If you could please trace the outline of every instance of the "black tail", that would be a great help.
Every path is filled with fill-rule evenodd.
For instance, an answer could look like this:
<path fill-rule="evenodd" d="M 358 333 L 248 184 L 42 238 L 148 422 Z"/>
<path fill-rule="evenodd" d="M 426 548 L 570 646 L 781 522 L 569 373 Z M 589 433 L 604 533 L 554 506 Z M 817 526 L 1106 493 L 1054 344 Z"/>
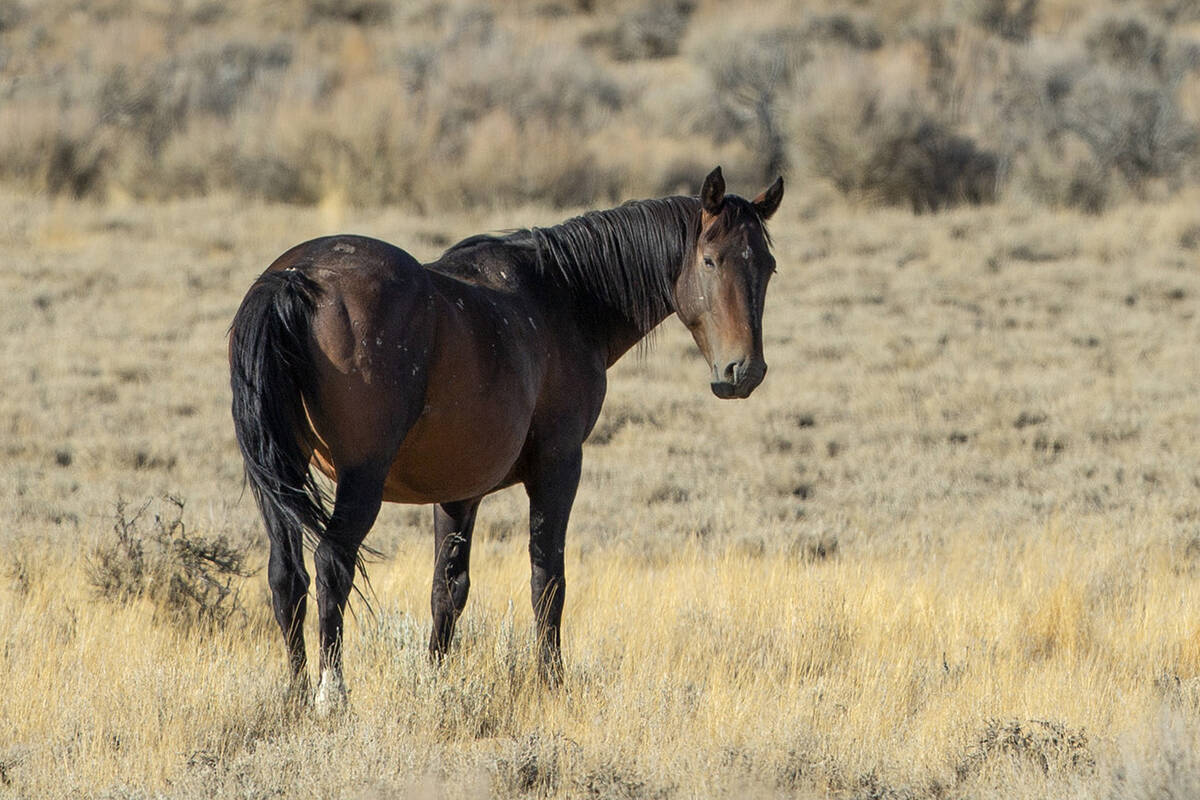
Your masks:
<path fill-rule="evenodd" d="M 313 279 L 297 269 L 264 273 L 250 288 L 235 316 L 230 333 L 232 412 L 236 436 L 244 461 L 246 476 L 274 545 L 302 565 L 302 535 L 314 543 L 330 522 L 324 493 L 309 468 L 312 453 L 310 424 L 304 406 L 303 395 L 314 375 L 310 349 L 310 322 L 320 289 Z"/>

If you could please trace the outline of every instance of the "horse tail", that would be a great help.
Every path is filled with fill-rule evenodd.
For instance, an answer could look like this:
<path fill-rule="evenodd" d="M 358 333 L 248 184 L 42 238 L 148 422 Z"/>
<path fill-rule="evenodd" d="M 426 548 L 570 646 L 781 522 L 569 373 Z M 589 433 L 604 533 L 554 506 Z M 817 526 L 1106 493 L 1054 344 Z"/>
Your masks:
<path fill-rule="evenodd" d="M 321 289 L 313 279 L 297 268 L 263 273 L 251 287 L 237 311 L 230 330 L 232 413 L 237 441 L 244 461 L 245 475 L 264 520 L 272 544 L 293 563 L 303 568 L 302 542 L 306 538 L 314 545 L 330 523 L 325 494 L 310 469 L 313 433 L 303 400 L 315 374 L 310 345 L 311 320 Z"/>

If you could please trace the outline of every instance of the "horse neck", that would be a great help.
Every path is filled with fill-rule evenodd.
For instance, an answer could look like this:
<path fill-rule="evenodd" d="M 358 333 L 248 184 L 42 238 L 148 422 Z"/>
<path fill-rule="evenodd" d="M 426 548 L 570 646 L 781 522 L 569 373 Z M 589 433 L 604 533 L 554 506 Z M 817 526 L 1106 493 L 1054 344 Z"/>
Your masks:
<path fill-rule="evenodd" d="M 579 320 L 606 349 L 609 366 L 648 335 L 652 330 L 674 311 L 674 286 L 687 259 L 693 256 L 700 224 L 700 208 L 698 198 L 672 197 L 659 200 L 638 201 L 607 211 L 591 212 L 551 228 L 530 230 L 538 252 L 538 270 L 549 276 L 568 294 Z"/>

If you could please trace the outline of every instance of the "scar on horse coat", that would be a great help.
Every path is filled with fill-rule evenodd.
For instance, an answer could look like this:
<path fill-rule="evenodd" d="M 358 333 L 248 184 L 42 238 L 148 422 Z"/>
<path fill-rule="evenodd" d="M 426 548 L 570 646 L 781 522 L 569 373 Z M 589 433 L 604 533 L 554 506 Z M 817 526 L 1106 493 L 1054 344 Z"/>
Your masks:
<path fill-rule="evenodd" d="M 310 581 L 302 557 L 305 538 L 314 549 L 320 661 L 319 707 L 336 708 L 346 701 L 341 669 L 343 617 L 359 551 L 383 501 L 434 504 L 435 552 L 430 650 L 436 658 L 446 651 L 468 595 L 471 537 L 477 509 L 484 495 L 520 482 L 530 502 L 531 597 L 543 670 L 552 679 L 561 674 L 560 627 L 565 592 L 563 558 L 566 527 L 580 476 L 582 447 L 600 412 L 606 389 L 606 369 L 673 312 L 687 326 L 711 370 L 711 390 L 719 398 L 746 398 L 766 376 L 761 327 L 765 293 L 775 266 L 765 225 L 783 199 L 782 178 L 752 200 L 727 193 L 719 166 L 705 178 L 700 196 L 634 201 L 610 210 L 593 211 L 555 226 L 467 238 L 425 266 L 389 243 L 357 236 L 326 237 L 300 244 L 280 256 L 250 287 L 231 326 L 230 349 L 233 418 L 247 477 L 271 539 L 269 574 L 275 615 L 285 640 L 295 691 L 307 694 L 306 650 L 302 630 Z M 337 483 L 331 511 L 310 469 L 314 467 Z"/>

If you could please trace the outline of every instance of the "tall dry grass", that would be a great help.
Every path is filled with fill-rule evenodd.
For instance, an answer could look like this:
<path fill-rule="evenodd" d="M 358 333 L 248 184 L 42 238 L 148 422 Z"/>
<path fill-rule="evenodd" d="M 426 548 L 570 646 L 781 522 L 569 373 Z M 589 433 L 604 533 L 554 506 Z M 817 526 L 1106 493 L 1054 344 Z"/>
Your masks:
<path fill-rule="evenodd" d="M 1183 796 L 1196 784 L 1200 596 L 1190 562 L 1155 543 L 1171 520 L 1147 518 L 1138 532 L 1076 526 L 1060 518 L 1015 540 L 981 543 L 969 536 L 905 566 L 877 556 L 813 560 L 688 544 L 659 559 L 620 545 L 570 560 L 571 608 L 565 684 L 556 692 L 539 685 L 526 619 L 527 563 L 513 543 L 484 538 L 476 548 L 474 594 L 456 654 L 438 669 L 425 658 L 428 541 L 409 537 L 374 575 L 377 608 L 349 627 L 347 669 L 353 680 L 352 710 L 347 718 L 328 723 L 289 709 L 283 701 L 284 670 L 265 599 L 244 622 L 209 633 L 163 625 L 148 603 L 98 604 L 80 585 L 78 560 L 54 563 L 50 552 L 30 552 L 42 571 L 0 592 L 6 628 L 1 762 L 7 789 L 19 797 L 114 793 L 125 796 L 418 794 L 420 785 L 439 787 L 434 794 L 512 797 L 904 796 L 908 797 Z"/>

